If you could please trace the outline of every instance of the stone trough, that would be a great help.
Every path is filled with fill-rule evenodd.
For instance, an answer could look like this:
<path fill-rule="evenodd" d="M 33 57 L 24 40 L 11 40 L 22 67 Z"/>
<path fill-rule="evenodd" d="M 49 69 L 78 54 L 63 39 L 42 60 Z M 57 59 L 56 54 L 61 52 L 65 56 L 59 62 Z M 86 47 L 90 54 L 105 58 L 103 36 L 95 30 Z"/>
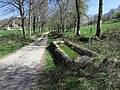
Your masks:
<path fill-rule="evenodd" d="M 85 48 L 83 48 L 71 42 L 65 42 L 65 44 L 75 51 L 81 55 L 84 55 L 89 57 L 93 57 L 99 55 L 97 53 Z"/>
<path fill-rule="evenodd" d="M 82 66 L 79 67 L 84 68 L 85 68 L 87 64 L 90 60 L 92 57 L 97 56 L 97 53 L 92 51 L 85 48 L 82 48 L 77 45 L 74 44 L 70 42 L 60 41 L 53 41 L 55 42 L 51 42 L 50 48 L 51 46 L 52 53 L 54 57 L 54 61 L 57 66 L 66 66 L 64 67 L 68 66 L 67 67 L 71 66 L 71 64 L 78 63 L 76 64 L 80 63 L 78 64 Z M 70 56 L 65 53 L 67 52 L 65 52 L 60 48 L 58 44 L 65 44 L 66 45 L 73 50 L 79 54 L 80 56 L 74 58 L 70 58 Z"/>

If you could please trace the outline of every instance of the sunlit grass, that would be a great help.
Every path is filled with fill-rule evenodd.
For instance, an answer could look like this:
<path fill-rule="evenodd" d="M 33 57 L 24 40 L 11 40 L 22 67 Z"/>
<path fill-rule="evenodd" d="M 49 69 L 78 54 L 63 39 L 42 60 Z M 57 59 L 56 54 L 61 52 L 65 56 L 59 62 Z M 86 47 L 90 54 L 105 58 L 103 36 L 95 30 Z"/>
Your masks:
<path fill-rule="evenodd" d="M 0 57 L 2 57 L 6 55 L 15 51 L 16 50 L 17 50 L 26 45 L 33 41 L 42 35 L 42 33 L 40 34 L 35 35 L 33 38 L 33 36 L 31 37 L 27 37 L 25 40 L 22 36 L 22 31 L 20 30 L 8 30 L 10 31 L 6 30 L 7 31 L 2 30 L 1 32 L 0 30 Z"/>
<path fill-rule="evenodd" d="M 67 45 L 63 44 L 58 44 L 59 46 L 70 58 L 74 58 L 80 56 L 78 53 L 68 47 Z"/>
<path fill-rule="evenodd" d="M 95 36 L 96 32 L 96 26 L 98 25 L 94 24 L 92 25 L 86 26 L 82 26 L 80 30 L 80 36 L 84 37 L 88 37 L 93 36 L 91 37 Z M 108 30 L 113 28 L 117 28 L 120 27 L 120 22 L 110 21 L 104 21 L 102 24 L 102 32 L 104 32 Z M 63 34 L 70 35 L 76 35 L 75 32 L 71 31 L 73 32 L 66 32 Z"/>
<path fill-rule="evenodd" d="M 94 36 L 96 33 L 96 24 L 92 24 L 94 25 L 85 26 L 81 27 L 81 28 L 80 32 L 81 36 L 89 37 L 90 36 Z M 104 32 L 111 29 L 120 27 L 120 22 L 108 21 L 106 21 L 102 23 L 102 32 Z"/>

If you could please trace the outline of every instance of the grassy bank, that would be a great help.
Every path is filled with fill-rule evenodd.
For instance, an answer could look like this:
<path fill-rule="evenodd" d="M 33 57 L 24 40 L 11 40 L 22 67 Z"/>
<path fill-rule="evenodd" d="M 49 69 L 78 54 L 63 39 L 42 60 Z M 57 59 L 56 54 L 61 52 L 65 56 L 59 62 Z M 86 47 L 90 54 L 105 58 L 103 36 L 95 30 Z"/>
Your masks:
<path fill-rule="evenodd" d="M 118 87 L 120 86 L 119 83 L 119 79 L 115 77 L 119 77 L 119 76 L 120 73 L 116 71 L 109 73 L 104 71 L 104 70 L 111 69 L 115 69 L 111 67 L 105 68 L 103 67 L 108 65 L 106 65 L 106 64 L 102 67 L 98 69 L 96 67 L 92 67 L 84 69 L 77 68 L 69 69 L 58 67 L 54 65 L 54 58 L 52 57 L 52 53 L 50 53 L 50 49 L 51 48 L 47 47 L 46 54 L 46 61 L 45 70 L 41 73 L 39 77 L 39 81 L 35 87 L 36 89 L 32 89 L 35 90 L 59 90 L 119 90 L 116 85 L 118 84 Z M 101 58 L 110 57 L 110 58 L 113 57 L 118 59 L 119 61 L 120 57 L 120 33 L 120 28 L 116 28 L 120 26 L 119 22 L 105 22 L 103 26 L 105 27 L 103 29 L 105 38 L 99 39 L 94 39 L 90 41 L 92 42 L 81 42 L 79 41 L 76 43 L 83 47 L 87 48 L 96 52 L 100 54 L 102 56 L 100 57 L 96 57 L 95 60 L 101 60 Z M 38 36 L 39 38 L 41 35 L 42 34 L 32 36 L 32 38 L 28 38 L 25 40 L 21 37 L 21 33 L 17 31 L 9 31 L 9 33 L 5 31 L 6 32 L 2 31 L 0 35 L 0 55 L 2 56 L 7 55 L 7 54 L 16 50 L 32 41 Z M 81 31 L 81 34 L 84 36 L 88 38 L 90 30 L 89 32 L 90 27 L 92 27 L 94 31 L 95 25 L 91 25 L 93 26 L 88 26 L 82 27 L 83 31 Z M 53 41 L 61 39 L 62 38 L 57 38 L 54 34 L 52 35 L 48 35 L 48 45 L 46 46 L 49 46 L 50 42 Z M 61 48 L 66 51 L 70 53 L 70 57 L 71 56 L 75 53 L 71 53 L 71 51 L 67 48 L 66 50 L 66 46 L 60 45 Z M 74 35 L 70 32 L 65 33 L 71 36 Z M 96 33 L 92 31 L 92 34 L 90 35 L 94 35 Z M 91 76 L 95 76 L 95 78 L 93 77 Z M 117 82 L 118 79 L 118 83 Z"/>
<path fill-rule="evenodd" d="M 106 65 L 101 67 L 101 68 L 92 67 L 84 69 L 76 68 L 71 69 L 67 69 L 55 66 L 54 64 L 54 60 L 51 53 L 48 51 L 51 49 L 47 48 L 46 57 L 46 68 L 40 76 L 39 82 L 37 84 L 38 89 L 49 90 L 108 90 L 106 89 L 111 90 L 116 89 L 114 90 L 119 90 L 115 83 L 117 83 L 117 78 L 113 75 L 113 71 L 112 73 L 104 72 L 107 70 Z M 104 27 L 103 29 L 105 38 L 99 39 L 94 39 L 90 41 L 92 42 L 83 42 L 77 41 L 77 44 L 83 47 L 87 48 L 96 52 L 100 54 L 100 56 L 94 58 L 96 63 L 99 63 L 100 60 L 102 59 L 102 60 L 106 58 L 107 57 L 111 58 L 112 57 L 119 59 L 120 49 L 120 29 L 116 27 L 118 27 L 120 26 L 120 22 L 105 22 L 103 26 Z M 89 36 L 89 30 L 91 26 L 84 26 L 86 27 L 82 27 L 82 29 L 81 34 L 86 37 Z M 56 35 L 49 35 L 48 40 L 48 47 L 50 43 L 50 42 L 55 40 L 55 41 L 60 39 L 62 38 L 57 38 L 53 37 Z M 74 36 L 73 32 L 66 32 L 67 35 L 69 35 L 74 38 Z M 119 75 L 119 72 L 115 71 L 116 75 Z M 92 25 L 92 28 L 95 28 L 95 25 Z M 92 35 L 96 34 L 94 33 L 96 32 L 92 32 Z M 95 78 L 92 78 L 92 76 L 94 77 L 95 75 Z M 63 46 L 60 47 L 64 48 Z M 68 49 L 67 51 L 69 51 Z M 98 62 L 96 62 L 97 60 Z M 108 70 L 110 70 L 109 68 Z"/>
<path fill-rule="evenodd" d="M 79 37 L 79 36 L 77 37 L 71 34 L 69 33 L 71 32 L 66 32 L 66 33 L 70 38 L 71 39 L 67 38 L 67 40 L 73 41 L 71 42 L 76 43 L 83 47 L 87 48 L 96 52 L 102 55 L 104 56 L 102 57 L 113 57 L 119 59 L 120 59 L 120 55 L 119 57 L 120 51 L 119 53 L 120 49 L 120 44 L 119 40 L 120 42 L 119 36 L 120 38 L 120 22 L 110 21 L 105 21 L 107 22 L 103 22 L 102 29 L 103 33 L 102 31 L 103 38 L 102 39 L 92 40 L 90 41 L 92 42 L 88 42 L 89 38 L 88 38 L 84 40 L 84 38 L 83 38 L 82 42 L 80 42 Z M 90 28 L 92 28 L 92 30 L 91 35 L 94 36 L 96 31 L 96 25 L 92 25 L 88 26 L 85 26 L 81 28 L 81 33 L 80 37 L 88 37 L 90 36 Z"/>
<path fill-rule="evenodd" d="M 111 29 L 105 32 L 104 33 L 105 38 L 104 38 L 100 40 L 92 40 L 89 44 L 88 42 L 84 43 L 79 43 L 80 46 L 87 48 L 96 52 L 104 56 L 105 57 L 113 57 L 119 60 L 120 60 L 120 55 L 119 57 L 120 53 L 120 27 L 118 28 Z"/>
<path fill-rule="evenodd" d="M 46 61 L 45 70 L 40 74 L 39 79 L 39 80 L 35 86 L 36 87 L 38 88 L 36 89 L 51 90 L 79 90 L 79 89 L 83 90 L 83 88 L 87 87 L 85 86 L 80 85 L 79 87 L 79 83 L 75 83 L 78 81 L 79 77 L 74 75 L 74 73 L 70 73 L 72 72 L 66 70 L 66 69 L 55 66 L 54 61 L 54 59 L 52 53 L 50 53 L 50 49 L 51 50 L 49 46 L 51 41 L 58 40 L 61 38 L 55 38 L 54 35 L 48 35 L 48 43 L 47 47 L 48 45 L 46 52 Z M 63 48 L 63 45 L 62 46 Z"/>
<path fill-rule="evenodd" d="M 93 36 L 92 37 L 96 34 L 96 24 L 92 24 L 94 25 L 84 26 L 82 26 L 80 30 L 80 36 L 85 37 Z M 104 21 L 102 24 L 102 30 L 103 34 L 104 32 L 113 28 L 117 28 L 120 27 L 120 22 L 114 21 Z M 65 32 L 66 35 L 75 35 L 75 33 L 71 32 Z M 92 30 L 91 31 L 91 29 L 92 29 Z"/>
<path fill-rule="evenodd" d="M 35 35 L 31 37 L 29 37 L 25 39 L 22 37 L 22 31 L 14 30 L 10 30 L 12 31 L 0 31 L 0 57 L 2 57 L 6 55 L 15 51 L 16 50 L 17 50 L 26 45 L 33 41 L 42 35 L 42 33 L 40 34 Z"/>
<path fill-rule="evenodd" d="M 105 85 L 101 84 L 101 81 L 95 80 L 90 80 L 85 76 L 83 75 L 85 74 L 89 74 L 92 70 L 91 71 L 89 70 L 83 71 L 85 70 L 79 69 L 79 72 L 78 70 L 77 72 L 78 69 L 72 68 L 74 69 L 69 69 L 58 67 L 54 65 L 54 58 L 52 57 L 52 53 L 50 53 L 50 50 L 49 45 L 51 41 L 57 40 L 60 38 L 54 38 L 54 36 L 50 35 L 48 38 L 48 45 L 46 53 L 46 61 L 45 70 L 40 74 L 39 79 L 39 80 L 35 86 L 36 87 L 38 88 L 36 89 L 51 90 L 88 90 L 88 88 L 91 88 L 95 86 L 95 89 L 97 86 L 97 90 L 105 90 L 106 86 L 106 82 Z M 99 78 L 103 79 L 101 78 L 107 78 L 102 76 Z"/>

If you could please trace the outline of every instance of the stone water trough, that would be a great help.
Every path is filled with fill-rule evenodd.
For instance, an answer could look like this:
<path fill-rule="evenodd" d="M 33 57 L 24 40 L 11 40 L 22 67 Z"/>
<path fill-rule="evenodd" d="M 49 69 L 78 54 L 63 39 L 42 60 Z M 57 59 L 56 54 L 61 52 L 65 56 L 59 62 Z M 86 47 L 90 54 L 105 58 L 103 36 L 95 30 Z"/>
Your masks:
<path fill-rule="evenodd" d="M 85 68 L 89 62 L 91 58 L 97 56 L 98 54 L 97 53 L 92 51 L 85 48 L 79 47 L 78 45 L 71 43 L 73 42 L 59 41 L 54 41 L 52 42 L 51 43 L 50 48 L 51 46 L 52 53 L 54 57 L 54 61 L 56 65 L 61 66 L 67 66 L 68 67 L 72 65 L 70 64 L 74 64 L 77 63 L 78 65 L 78 62 L 81 68 Z M 75 57 L 72 57 L 66 53 L 70 51 L 65 52 L 61 49 L 60 44 L 64 44 L 76 53 L 79 54 Z"/>

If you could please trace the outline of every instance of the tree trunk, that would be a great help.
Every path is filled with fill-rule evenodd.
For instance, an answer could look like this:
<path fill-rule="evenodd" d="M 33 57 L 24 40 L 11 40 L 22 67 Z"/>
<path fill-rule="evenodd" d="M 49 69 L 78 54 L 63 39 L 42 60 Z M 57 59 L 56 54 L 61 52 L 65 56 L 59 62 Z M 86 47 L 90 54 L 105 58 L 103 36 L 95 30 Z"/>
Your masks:
<path fill-rule="evenodd" d="M 99 0 L 99 9 L 98 16 L 97 27 L 96 36 L 99 37 L 100 37 L 101 33 L 102 21 L 102 12 L 103 4 L 103 0 Z"/>
<path fill-rule="evenodd" d="M 35 26 L 36 22 L 36 16 L 33 16 L 33 34 L 35 34 L 36 30 L 36 24 Z"/>
<path fill-rule="evenodd" d="M 22 25 L 21 25 L 23 32 L 23 37 L 26 38 L 24 25 L 24 18 L 21 18 Z"/>
<path fill-rule="evenodd" d="M 60 30 L 60 27 L 58 23 L 57 27 L 57 31 L 59 34 Z"/>
<path fill-rule="evenodd" d="M 30 1 L 29 10 L 28 23 L 28 35 L 31 36 L 31 0 Z"/>
<path fill-rule="evenodd" d="M 36 29 L 38 33 L 39 31 L 39 17 L 38 19 L 39 16 L 37 14 L 36 21 Z"/>
<path fill-rule="evenodd" d="M 63 16 L 63 12 L 61 7 L 60 10 L 61 8 L 60 13 L 60 20 L 61 24 L 62 28 L 61 26 L 62 32 L 66 31 L 64 29 L 64 25 Z"/>
<path fill-rule="evenodd" d="M 62 32 L 64 32 L 65 31 L 64 26 L 64 22 L 62 20 Z"/>
<path fill-rule="evenodd" d="M 41 32 L 44 32 L 44 23 L 42 21 L 41 26 Z"/>
<path fill-rule="evenodd" d="M 76 1 L 76 6 L 77 18 L 78 19 L 77 22 L 77 30 L 76 35 L 79 36 L 80 34 L 79 35 L 80 25 L 80 13 L 79 9 L 78 0 L 74 0 Z"/>
<path fill-rule="evenodd" d="M 75 18 L 73 25 L 73 32 L 77 31 L 76 30 L 76 20 Z"/>
<path fill-rule="evenodd" d="M 26 38 L 25 31 L 25 26 L 24 28 L 25 20 L 25 15 L 24 6 L 24 2 L 20 2 L 19 0 L 18 4 L 19 6 L 19 10 L 21 17 L 21 22 L 22 24 L 21 25 L 23 33 L 23 37 Z"/>
<path fill-rule="evenodd" d="M 64 13 L 62 6 L 61 6 L 59 1 L 61 0 L 57 0 L 60 10 L 60 19 L 62 32 L 66 31 L 65 30 L 64 21 L 63 17 Z"/>
<path fill-rule="evenodd" d="M 41 30 L 41 29 L 40 25 L 39 28 L 39 34 Z"/>

